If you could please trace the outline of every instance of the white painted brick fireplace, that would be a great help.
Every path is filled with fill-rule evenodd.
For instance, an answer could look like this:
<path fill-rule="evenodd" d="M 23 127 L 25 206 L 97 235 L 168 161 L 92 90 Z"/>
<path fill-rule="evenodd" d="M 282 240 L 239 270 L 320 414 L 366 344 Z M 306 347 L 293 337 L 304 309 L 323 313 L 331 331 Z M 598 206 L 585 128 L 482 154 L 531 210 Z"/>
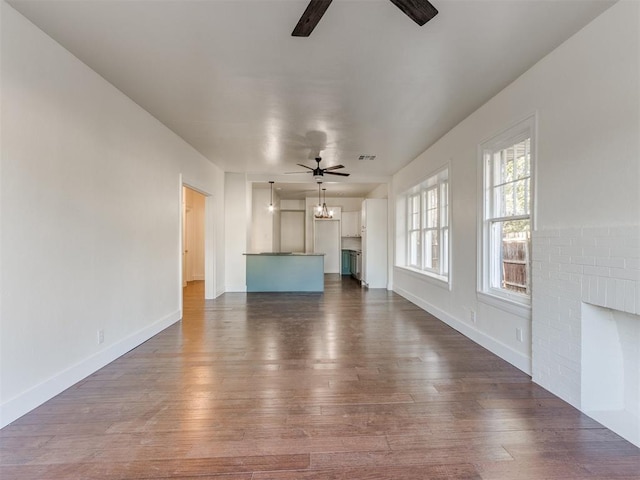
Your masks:
<path fill-rule="evenodd" d="M 565 228 L 540 230 L 533 233 L 532 296 L 532 372 L 533 380 L 639 446 L 640 440 L 640 346 L 637 341 L 640 334 L 640 250 L 640 226 Z M 603 402 L 593 397 L 594 392 L 599 390 L 602 396 L 612 396 L 605 387 L 612 377 L 618 377 L 622 383 L 616 388 L 625 392 L 622 396 L 627 399 L 626 417 L 621 417 L 624 428 L 590 410 L 591 406 Z M 598 390 L 594 376 L 598 370 L 609 376 Z M 596 368 L 599 358 L 612 362 L 614 358 L 624 359 L 619 362 Z M 626 371 L 614 375 L 611 369 Z M 610 340 L 620 338 L 619 342 Z M 616 330 L 616 318 L 619 325 Z"/>

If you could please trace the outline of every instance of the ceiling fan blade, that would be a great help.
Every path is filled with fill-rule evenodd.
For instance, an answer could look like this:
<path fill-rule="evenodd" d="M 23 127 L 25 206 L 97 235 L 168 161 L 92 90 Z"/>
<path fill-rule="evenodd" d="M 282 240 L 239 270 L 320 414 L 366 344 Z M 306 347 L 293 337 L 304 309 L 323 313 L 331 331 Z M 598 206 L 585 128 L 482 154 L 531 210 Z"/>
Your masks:
<path fill-rule="evenodd" d="M 416 23 L 421 26 L 423 25 L 433 18 L 439 11 L 427 0 L 390 0 L 394 4 Z"/>
<path fill-rule="evenodd" d="M 298 163 L 297 165 L 307 169 L 310 170 L 315 170 L 311 167 L 309 167 L 305 165 Z"/>
<path fill-rule="evenodd" d="M 346 177 L 351 175 L 349 173 L 345 173 L 335 172 L 325 171 L 324 173 L 328 175 L 333 175 L 344 176 Z"/>
<path fill-rule="evenodd" d="M 346 168 L 342 165 L 336 165 L 332 166 L 324 168 L 325 171 L 335 170 L 337 169 Z"/>
<path fill-rule="evenodd" d="M 291 36 L 302 37 L 308 37 L 316 26 L 329 6 L 332 0 L 311 0 L 301 17 L 293 31 Z"/>

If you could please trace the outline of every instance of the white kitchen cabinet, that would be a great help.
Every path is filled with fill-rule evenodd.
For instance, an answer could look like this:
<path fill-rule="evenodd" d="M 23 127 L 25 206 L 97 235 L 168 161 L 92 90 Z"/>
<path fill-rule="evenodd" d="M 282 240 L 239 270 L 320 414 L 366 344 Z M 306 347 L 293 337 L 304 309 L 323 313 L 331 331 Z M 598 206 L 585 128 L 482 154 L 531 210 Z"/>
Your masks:
<path fill-rule="evenodd" d="M 361 237 L 360 212 L 342 212 L 342 237 Z"/>
<path fill-rule="evenodd" d="M 362 267 L 361 278 L 363 285 L 372 288 L 387 288 L 387 282 L 387 199 L 365 199 L 362 204 L 361 230 L 362 240 Z"/>

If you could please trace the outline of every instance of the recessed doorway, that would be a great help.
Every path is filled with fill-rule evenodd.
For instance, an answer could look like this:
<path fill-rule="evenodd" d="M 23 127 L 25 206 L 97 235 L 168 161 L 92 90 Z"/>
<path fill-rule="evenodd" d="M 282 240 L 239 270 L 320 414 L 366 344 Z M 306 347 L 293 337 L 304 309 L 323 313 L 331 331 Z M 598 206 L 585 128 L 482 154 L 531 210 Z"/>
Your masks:
<path fill-rule="evenodd" d="M 190 291 L 200 292 L 204 299 L 205 261 L 205 207 L 206 197 L 200 193 L 188 187 L 183 186 L 183 234 L 182 270 L 183 288 L 188 286 L 197 288 L 190 288 Z"/>
<path fill-rule="evenodd" d="M 319 253 L 324 253 L 324 273 L 340 273 L 341 266 L 340 249 L 340 222 L 337 220 L 314 220 L 314 252 Z"/>
<path fill-rule="evenodd" d="M 282 210 L 280 217 L 280 232 L 281 246 L 280 250 L 284 252 L 304 253 L 305 249 L 305 214 L 304 210 Z"/>

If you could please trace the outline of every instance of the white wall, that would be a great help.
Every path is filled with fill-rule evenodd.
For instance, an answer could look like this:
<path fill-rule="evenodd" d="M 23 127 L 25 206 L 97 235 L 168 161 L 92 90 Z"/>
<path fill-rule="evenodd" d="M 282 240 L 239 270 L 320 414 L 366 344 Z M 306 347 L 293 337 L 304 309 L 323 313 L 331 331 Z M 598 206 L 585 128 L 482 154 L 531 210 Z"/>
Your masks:
<path fill-rule="evenodd" d="M 273 239 L 272 246 L 272 250 L 277 252 L 281 251 L 281 211 L 279 207 L 279 197 L 275 191 L 273 200 L 274 204 L 274 209 L 271 214 L 272 218 L 272 233 Z"/>
<path fill-rule="evenodd" d="M 181 180 L 213 195 L 212 204 L 222 204 L 224 197 L 219 189 L 222 173 L 201 155 L 2 1 L 1 8 L 2 59 L 1 70 L 2 127 L 0 196 L 1 261 L 0 306 L 0 424 L 6 424 L 132 348 L 180 318 L 180 240 Z M 208 236 L 210 245 L 220 238 L 219 209 L 212 209 Z M 98 330 L 104 330 L 104 343 L 98 345 Z M 218 276 L 224 272 L 209 266 L 210 274 Z"/>
<path fill-rule="evenodd" d="M 388 198 L 389 186 L 387 183 L 382 183 L 384 184 L 381 184 L 368 194 L 366 198 Z"/>
<path fill-rule="evenodd" d="M 280 216 L 279 197 L 276 191 L 273 192 L 273 211 L 269 212 L 269 205 L 271 201 L 271 193 L 270 189 L 254 184 L 252 190 L 252 212 L 250 242 L 252 252 L 276 252 L 280 251 Z"/>
<path fill-rule="evenodd" d="M 246 292 L 246 265 L 244 253 L 250 250 L 251 244 L 250 230 L 252 223 L 252 195 L 251 186 L 247 181 L 245 174 L 225 172 L 225 182 L 225 292 Z"/>
<path fill-rule="evenodd" d="M 640 446 L 640 341 L 640 224 L 612 227 L 571 227 L 537 230 L 533 236 L 533 377 L 535 381 L 636 445 Z"/>
<path fill-rule="evenodd" d="M 305 200 L 294 200 L 280 199 L 278 208 L 280 229 L 279 235 L 280 245 L 280 251 L 285 251 L 304 252 L 305 246 L 305 222 L 306 216 L 304 212 L 305 208 Z"/>
<path fill-rule="evenodd" d="M 215 298 L 224 293 L 226 275 L 225 222 L 225 176 L 218 168 L 212 189 L 206 188 L 211 194 L 205 198 L 205 229 L 205 298 L 210 299 Z M 189 179 L 191 185 L 198 185 L 203 179 L 196 181 L 189 175 L 184 175 L 182 179 Z M 207 281 L 212 277 L 215 281 Z M 202 187 L 199 191 L 206 191 Z"/>
<path fill-rule="evenodd" d="M 550 56 L 530 80 L 530 86 L 540 82 L 544 76 L 556 75 L 560 88 L 548 93 L 548 120 L 543 123 L 540 115 L 539 137 L 549 139 L 539 145 L 539 156 L 544 158 L 538 168 L 538 204 L 537 227 L 533 234 L 534 281 L 533 288 L 533 379 L 581 410 L 582 345 L 581 312 L 585 303 L 640 314 L 640 188 L 640 20 L 640 2 L 624 1 L 613 6 Z M 640 440 L 640 421 L 635 417 L 636 445 Z M 568 57 L 575 59 L 571 65 L 566 65 Z"/>
<path fill-rule="evenodd" d="M 305 200 L 291 200 L 284 199 L 280 200 L 280 209 L 283 210 L 304 210 L 305 208 Z"/>
<path fill-rule="evenodd" d="M 536 215 L 534 220 L 537 230 L 558 226 L 638 225 L 640 218 L 640 146 L 638 141 L 640 93 L 639 4 L 633 1 L 621 1 L 575 35 L 453 129 L 431 147 L 393 177 L 391 196 L 395 201 L 397 195 L 446 164 L 450 169 L 452 230 L 451 289 L 445 288 L 400 268 L 393 270 L 393 288 L 397 291 L 525 371 L 532 372 L 532 333 L 530 319 L 479 301 L 476 294 L 479 144 L 529 115 L 537 113 Z M 523 328 L 524 342 L 516 341 L 516 328 Z M 477 324 L 470 321 L 470 310 L 477 311 Z M 558 377 L 561 369 L 546 365 Z M 395 209 L 390 207 L 390 214 L 396 217 Z M 534 365 L 543 359 L 533 358 Z"/>
<path fill-rule="evenodd" d="M 360 212 L 362 208 L 362 201 L 365 199 L 361 197 L 327 197 L 326 200 L 327 206 L 340 207 L 342 212 Z"/>
<path fill-rule="evenodd" d="M 270 200 L 270 191 L 267 189 L 253 187 L 252 196 L 252 217 L 251 240 L 251 252 L 269 252 L 273 251 L 273 242 L 274 238 L 273 223 L 273 213 L 269 212 L 268 208 Z"/>
<path fill-rule="evenodd" d="M 349 250 L 362 250 L 362 237 L 341 237 L 341 248 Z"/>
<path fill-rule="evenodd" d="M 304 210 L 282 210 L 280 213 L 280 235 L 281 247 L 280 251 L 287 252 L 294 252 L 299 253 L 304 252 L 305 246 L 305 239 L 304 235 L 305 225 L 305 214 Z"/>

